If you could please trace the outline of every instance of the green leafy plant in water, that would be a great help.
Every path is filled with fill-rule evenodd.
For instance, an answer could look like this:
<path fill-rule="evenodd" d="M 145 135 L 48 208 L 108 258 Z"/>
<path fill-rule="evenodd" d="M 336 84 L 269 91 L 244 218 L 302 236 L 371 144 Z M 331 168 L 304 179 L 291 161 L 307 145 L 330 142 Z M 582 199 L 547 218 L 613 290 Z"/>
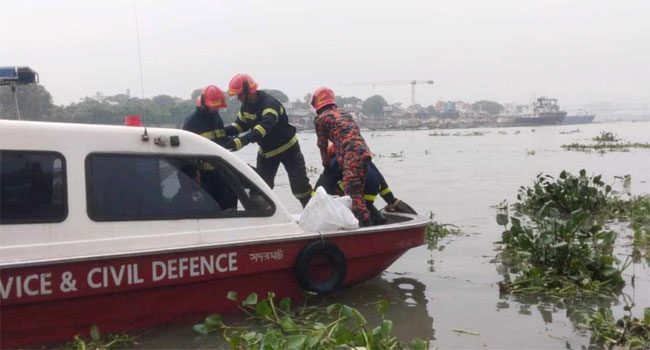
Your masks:
<path fill-rule="evenodd" d="M 513 206 L 516 211 L 532 217 L 545 217 L 550 215 L 556 217 L 567 218 L 575 211 L 580 209 L 591 217 L 611 217 L 616 208 L 613 204 L 614 200 L 611 195 L 612 187 L 602 181 L 602 176 L 587 176 L 586 170 L 582 169 L 577 177 L 566 171 L 561 172 L 558 179 L 548 174 L 538 174 L 532 187 L 520 187 L 517 197 L 518 201 Z"/>
<path fill-rule="evenodd" d="M 462 231 L 456 225 L 450 224 L 442 224 L 434 220 L 434 215 L 432 212 L 430 215 L 431 223 L 426 227 L 425 241 L 429 250 L 439 249 L 439 240 L 450 235 L 461 235 Z"/>
<path fill-rule="evenodd" d="M 95 324 L 89 330 L 90 339 L 85 339 L 78 334 L 74 337 L 70 347 L 76 350 L 104 350 L 113 349 L 128 348 L 135 344 L 136 337 L 125 334 L 110 335 L 102 337 L 98 328 Z"/>
<path fill-rule="evenodd" d="M 501 255 L 502 261 L 518 267 L 520 274 L 514 281 L 506 281 L 501 284 L 502 291 L 513 293 L 542 293 L 561 296 L 581 294 L 606 294 L 620 290 L 624 284 L 621 272 L 626 266 L 620 269 L 614 266 L 618 261 L 613 255 L 613 249 L 616 238 L 616 232 L 603 230 L 601 226 L 587 223 L 588 214 L 580 209 L 573 212 L 567 220 L 549 217 L 533 219 L 534 226 L 522 225 L 520 219 L 503 213 L 497 215 L 497 222 L 505 227 L 501 242 L 505 247 Z M 510 221 L 510 228 L 506 227 Z"/>
<path fill-rule="evenodd" d="M 605 345 L 609 349 L 617 348 L 634 349 L 646 349 L 650 348 L 650 308 L 645 307 L 643 319 L 639 319 L 632 316 L 632 306 L 625 306 L 626 315 L 616 321 L 612 314 L 611 309 L 607 308 L 601 308 L 595 313 L 588 315 L 582 314 L 581 327 L 589 329 L 592 331 L 591 339 L 594 344 L 601 346 Z"/>
<path fill-rule="evenodd" d="M 632 148 L 650 148 L 650 143 L 633 143 L 629 142 L 625 143 L 612 143 L 600 142 L 595 144 L 588 144 L 572 143 L 567 145 L 563 145 L 560 147 L 566 150 L 571 150 L 587 152 L 595 151 L 601 153 L 617 151 L 620 152 L 628 152 Z"/>
<path fill-rule="evenodd" d="M 633 232 L 633 257 L 645 257 L 646 261 L 650 264 L 650 254 L 647 253 L 650 249 L 650 195 L 635 196 L 628 200 L 621 200 L 617 202 L 618 213 L 617 218 L 621 221 L 628 221 Z"/>
<path fill-rule="evenodd" d="M 257 327 L 235 326 L 226 325 L 218 314 L 208 316 L 203 323 L 194 326 L 194 332 L 204 335 L 220 331 L 232 349 L 262 350 L 271 349 L 350 349 L 362 347 L 369 349 L 402 349 L 406 347 L 396 337 L 391 335 L 393 323 L 384 317 L 388 305 L 387 301 L 377 302 L 377 310 L 382 316 L 381 324 L 370 329 L 364 316 L 356 309 L 343 304 L 337 303 L 324 307 L 307 306 L 307 299 L 301 307 L 292 310 L 290 298 L 284 298 L 276 305 L 274 293 L 269 293 L 266 299 L 258 300 L 257 294 L 252 293 L 239 304 L 237 292 L 228 292 L 228 299 L 238 303 L 238 307 L 252 319 L 258 323 Z M 428 349 L 428 341 L 416 338 L 410 346 L 415 349 Z M 310 293 L 306 297 L 314 295 Z"/>
<path fill-rule="evenodd" d="M 505 227 L 500 243 L 505 247 L 500 255 L 503 262 L 517 267 L 519 274 L 513 282 L 508 279 L 500 284 L 502 291 L 513 293 L 542 293 L 560 296 L 582 294 L 608 294 L 620 290 L 624 284 L 621 272 L 629 265 L 627 260 L 619 269 L 615 265 L 619 263 L 613 253 L 617 232 L 603 229 L 603 222 L 608 218 L 612 218 L 621 213 L 619 198 L 612 195 L 612 187 L 604 183 L 601 176 L 588 177 L 584 168 L 577 177 L 563 170 L 557 179 L 549 175 L 538 175 L 533 187 L 521 187 L 517 197 L 519 201 L 513 206 L 518 213 L 525 215 L 529 218 L 524 225 L 520 218 L 508 215 L 507 205 L 501 205 L 501 211 L 496 218 L 498 224 Z"/>
<path fill-rule="evenodd" d="M 599 136 L 593 138 L 594 141 L 605 142 L 614 142 L 618 141 L 618 140 L 617 136 L 613 133 L 612 132 L 602 131 Z"/>

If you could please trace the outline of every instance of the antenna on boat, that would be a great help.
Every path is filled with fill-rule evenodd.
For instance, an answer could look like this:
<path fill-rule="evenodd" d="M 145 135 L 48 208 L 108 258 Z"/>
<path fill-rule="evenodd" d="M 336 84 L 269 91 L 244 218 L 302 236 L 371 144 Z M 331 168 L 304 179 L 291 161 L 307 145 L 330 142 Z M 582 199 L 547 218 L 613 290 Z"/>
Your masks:
<path fill-rule="evenodd" d="M 145 97 L 144 90 L 144 83 L 142 66 L 141 51 L 139 32 L 138 17 L 137 13 L 136 0 L 133 0 L 133 6 L 135 23 L 136 33 L 136 38 L 138 50 L 138 54 L 139 68 L 140 77 L 141 93 L 142 101 L 140 105 L 140 113 L 143 118 L 144 116 L 144 110 L 142 106 L 142 103 Z M 148 141 L 149 139 L 146 126 L 144 126 L 144 133 L 142 136 L 142 141 Z"/>

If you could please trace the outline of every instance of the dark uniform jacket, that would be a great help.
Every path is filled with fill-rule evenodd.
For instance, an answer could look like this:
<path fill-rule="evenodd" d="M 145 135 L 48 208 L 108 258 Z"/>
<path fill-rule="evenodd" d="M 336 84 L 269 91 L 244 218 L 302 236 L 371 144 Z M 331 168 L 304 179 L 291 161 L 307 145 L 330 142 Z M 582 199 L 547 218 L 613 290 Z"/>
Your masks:
<path fill-rule="evenodd" d="M 290 148 L 297 143 L 296 128 L 289 123 L 285 109 L 279 101 L 264 91 L 257 91 L 258 99 L 256 103 L 247 103 L 243 104 L 234 123 L 226 128 L 227 135 L 237 135 L 246 131 L 251 130 L 241 138 L 248 138 L 243 143 L 257 142 L 260 147 L 260 154 L 266 158 L 270 158 L 276 156 Z"/>
<path fill-rule="evenodd" d="M 186 117 L 183 127 L 184 130 L 190 131 L 205 137 L 222 146 L 224 145 L 226 134 L 224 128 L 224 124 L 218 112 L 210 112 L 206 109 L 196 109 L 193 113 Z"/>

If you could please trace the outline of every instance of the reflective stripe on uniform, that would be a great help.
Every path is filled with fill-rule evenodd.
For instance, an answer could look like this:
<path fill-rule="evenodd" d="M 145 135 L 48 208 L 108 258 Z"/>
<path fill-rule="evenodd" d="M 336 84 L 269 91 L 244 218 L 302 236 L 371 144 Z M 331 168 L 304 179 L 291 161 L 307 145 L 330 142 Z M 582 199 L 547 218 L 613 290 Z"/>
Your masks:
<path fill-rule="evenodd" d="M 225 130 L 223 129 L 216 129 L 214 130 L 213 130 L 201 133 L 200 135 L 207 138 L 211 140 L 213 140 L 217 138 L 222 138 L 226 136 L 225 134 Z"/>
<path fill-rule="evenodd" d="M 381 196 L 385 195 L 391 192 L 390 188 L 386 187 L 388 188 L 383 189 L 380 193 Z"/>
<path fill-rule="evenodd" d="M 264 127 L 258 124 L 253 129 L 258 131 L 261 135 L 262 137 L 266 136 L 267 132 Z"/>
<path fill-rule="evenodd" d="M 283 145 L 275 149 L 268 152 L 264 153 L 260 147 L 259 153 L 266 158 L 270 158 L 279 154 L 287 150 L 297 143 L 298 140 L 296 135 L 294 135 L 292 139 Z"/>
<path fill-rule="evenodd" d="M 204 132 L 200 134 L 202 136 L 210 140 L 214 140 L 216 137 L 214 130 L 209 131 L 205 132 Z"/>
<path fill-rule="evenodd" d="M 206 171 L 210 171 L 215 170 L 215 167 L 213 166 L 209 163 L 205 162 L 200 162 L 202 163 L 197 164 L 197 168 L 200 170 Z"/>
<path fill-rule="evenodd" d="M 240 139 L 239 138 L 235 138 L 234 141 L 236 149 L 237 150 L 238 150 L 242 148 L 242 144 Z"/>
<path fill-rule="evenodd" d="M 365 194 L 364 197 L 365 200 L 370 201 L 375 201 L 376 197 L 376 195 L 373 195 Z"/>
<path fill-rule="evenodd" d="M 241 111 L 239 111 L 237 117 L 238 115 L 238 119 L 242 121 L 246 121 L 245 120 L 243 116 Z"/>
<path fill-rule="evenodd" d="M 241 120 L 247 119 L 253 121 L 257 119 L 257 115 L 253 113 L 242 112 L 243 116 L 244 119 Z"/>
<path fill-rule="evenodd" d="M 344 191 L 344 183 L 342 181 L 338 181 L 338 183 L 337 183 L 339 188 L 340 188 L 341 191 Z"/>
<path fill-rule="evenodd" d="M 243 133 L 244 131 L 242 127 L 237 123 L 232 123 L 231 125 L 235 127 L 238 131 L 239 133 Z"/>
<path fill-rule="evenodd" d="M 263 110 L 262 113 L 263 116 L 267 114 L 271 114 L 275 116 L 276 117 L 276 121 L 279 120 L 279 116 L 277 112 L 277 111 L 272 108 L 267 108 Z"/>

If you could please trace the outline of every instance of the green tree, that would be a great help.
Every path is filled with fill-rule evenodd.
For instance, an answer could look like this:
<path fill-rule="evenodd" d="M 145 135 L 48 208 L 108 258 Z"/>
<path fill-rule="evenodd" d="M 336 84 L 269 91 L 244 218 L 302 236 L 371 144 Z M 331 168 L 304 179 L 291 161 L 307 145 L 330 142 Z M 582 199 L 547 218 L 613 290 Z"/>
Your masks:
<path fill-rule="evenodd" d="M 196 101 L 197 97 L 199 97 L 201 95 L 202 89 L 197 89 L 193 90 L 190 96 L 190 100 L 192 101 Z"/>
<path fill-rule="evenodd" d="M 275 98 L 282 103 L 290 102 L 289 101 L 289 99 L 287 95 L 283 92 L 279 90 L 273 89 L 265 89 L 264 91 Z"/>
<path fill-rule="evenodd" d="M 359 98 L 354 96 L 348 97 L 336 96 L 335 99 L 337 106 L 342 108 L 347 104 L 354 104 L 361 103 L 363 100 Z"/>
<path fill-rule="evenodd" d="M 476 102 L 472 104 L 472 110 L 477 111 L 484 111 L 490 114 L 491 115 L 496 115 L 502 112 L 504 108 L 502 105 L 496 102 L 492 101 L 485 100 L 481 100 Z"/>
<path fill-rule="evenodd" d="M 16 97 L 18 104 L 21 119 L 26 120 L 49 120 L 54 107 L 50 93 L 41 84 L 30 84 L 28 85 L 20 85 L 16 86 Z M 18 115 L 16 110 L 14 94 L 9 86 L 0 86 L 0 118 L 7 119 L 18 119 Z"/>
<path fill-rule="evenodd" d="M 383 107 L 388 106 L 387 101 L 380 95 L 373 95 L 363 101 L 362 107 L 363 113 L 369 116 L 383 116 Z"/>

